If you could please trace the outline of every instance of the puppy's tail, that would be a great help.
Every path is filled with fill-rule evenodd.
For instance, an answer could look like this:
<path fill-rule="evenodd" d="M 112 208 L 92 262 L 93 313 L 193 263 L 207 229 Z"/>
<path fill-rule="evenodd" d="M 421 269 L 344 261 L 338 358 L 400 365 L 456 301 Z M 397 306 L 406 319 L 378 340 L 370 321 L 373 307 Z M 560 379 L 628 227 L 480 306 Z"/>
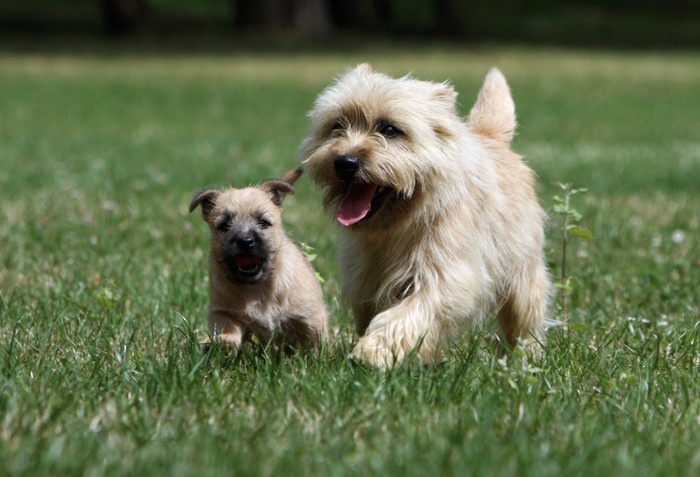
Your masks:
<path fill-rule="evenodd" d="M 515 132 L 516 124 L 515 107 L 508 84 L 504 76 L 497 68 L 493 68 L 486 77 L 475 104 L 468 117 L 468 124 L 475 133 L 489 137 L 508 146 L 512 140 Z"/>

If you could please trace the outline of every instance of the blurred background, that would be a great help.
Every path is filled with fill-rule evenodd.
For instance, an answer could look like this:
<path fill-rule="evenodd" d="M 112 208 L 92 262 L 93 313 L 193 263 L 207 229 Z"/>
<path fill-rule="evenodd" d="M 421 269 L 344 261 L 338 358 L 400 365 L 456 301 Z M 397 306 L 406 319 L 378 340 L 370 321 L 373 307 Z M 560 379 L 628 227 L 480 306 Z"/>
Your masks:
<path fill-rule="evenodd" d="M 4 47 L 31 47 L 57 37 L 76 40 L 102 36 L 125 41 L 137 39 L 145 43 L 161 40 L 172 40 L 167 46 L 178 46 L 180 41 L 191 48 L 206 46 L 221 48 L 239 46 L 241 41 L 260 41 L 277 46 L 296 46 L 302 41 L 315 46 L 337 46 L 352 38 L 352 42 L 381 37 L 437 38 L 459 42 L 513 42 L 635 48 L 695 47 L 700 45 L 700 0 L 493 0 L 489 2 L 470 0 L 261 0 L 3 0 L 0 4 L 0 40 Z"/>

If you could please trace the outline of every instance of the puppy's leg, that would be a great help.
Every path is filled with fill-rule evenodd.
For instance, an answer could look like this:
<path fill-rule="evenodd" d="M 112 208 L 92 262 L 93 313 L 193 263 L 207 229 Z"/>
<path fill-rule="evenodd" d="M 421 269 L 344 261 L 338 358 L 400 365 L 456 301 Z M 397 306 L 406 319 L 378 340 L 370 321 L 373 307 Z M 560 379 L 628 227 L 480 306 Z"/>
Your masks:
<path fill-rule="evenodd" d="M 438 350 L 441 338 L 441 326 L 437 319 L 441 311 L 440 306 L 428 292 L 423 292 L 412 296 L 379 314 L 374 317 L 367 327 L 365 335 L 360 339 L 351 353 L 350 358 L 378 368 L 389 368 L 401 361 L 416 348 L 421 360 L 430 361 Z"/>
<path fill-rule="evenodd" d="M 320 311 L 310 317 L 293 318 L 284 323 L 282 332 L 283 334 L 283 342 L 289 344 L 299 344 L 303 346 L 310 346 L 317 347 L 328 340 L 328 331 L 326 325 L 326 315 L 325 311 Z"/>
<path fill-rule="evenodd" d="M 226 313 L 214 310 L 211 310 L 208 319 L 210 332 L 214 343 L 235 347 L 239 347 L 243 340 L 245 331 L 242 325 L 234 320 Z"/>
<path fill-rule="evenodd" d="M 550 290 L 550 281 L 544 264 L 541 259 L 534 259 L 530 261 L 529 266 L 515 274 L 498 313 L 498 319 L 507 345 L 513 347 L 517 345 L 519 341 L 541 343 L 544 337 L 544 328 L 546 321 L 546 312 Z"/>

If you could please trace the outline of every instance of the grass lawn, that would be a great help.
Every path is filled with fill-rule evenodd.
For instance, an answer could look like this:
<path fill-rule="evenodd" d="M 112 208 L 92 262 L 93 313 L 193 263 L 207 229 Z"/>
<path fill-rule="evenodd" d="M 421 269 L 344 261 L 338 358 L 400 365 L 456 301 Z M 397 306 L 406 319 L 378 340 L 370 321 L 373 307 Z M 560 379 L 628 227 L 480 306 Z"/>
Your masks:
<path fill-rule="evenodd" d="M 695 53 L 629 53 L 496 48 L 469 50 L 430 48 L 415 50 L 399 47 L 341 53 L 179 54 L 2 53 L 0 62 L 0 475 L 345 475 L 638 476 L 700 475 L 700 56 Z M 349 315 L 339 305 L 333 222 L 320 211 L 320 192 L 305 178 L 286 202 L 285 219 L 289 235 L 314 247 L 338 343 L 320 353 L 285 356 L 249 347 L 236 356 L 216 349 L 207 355 L 196 344 L 205 333 L 207 228 L 198 215 L 186 213 L 190 199 L 202 186 L 248 185 L 296 166 L 296 149 L 307 128 L 306 112 L 317 93 L 344 69 L 366 59 L 381 71 L 455 83 L 465 115 L 488 68 L 499 65 L 511 83 L 521 124 L 515 144 L 538 174 L 540 201 L 551 211 L 557 180 L 590 189 L 573 202 L 596 240 L 571 246 L 568 267 L 575 280 L 569 303 L 569 328 L 552 331 L 541 360 L 515 353 L 503 358 L 491 349 L 491 327 L 465 335 L 444 364 L 381 372 L 354 367 L 345 359 L 354 339 Z M 548 235 L 553 274 L 560 272 L 561 233 L 553 212 Z"/>

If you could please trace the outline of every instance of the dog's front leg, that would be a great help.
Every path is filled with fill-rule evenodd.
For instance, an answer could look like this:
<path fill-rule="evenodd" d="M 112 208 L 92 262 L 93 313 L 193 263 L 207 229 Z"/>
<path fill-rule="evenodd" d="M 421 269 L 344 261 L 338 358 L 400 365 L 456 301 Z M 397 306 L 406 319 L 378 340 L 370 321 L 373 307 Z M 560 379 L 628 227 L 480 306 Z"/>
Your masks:
<path fill-rule="evenodd" d="M 427 292 L 413 295 L 388 309 L 376 315 L 369 324 L 364 335 L 360 339 L 351 353 L 350 358 L 374 367 L 383 369 L 393 367 L 415 351 L 421 360 L 428 362 L 433 358 L 439 347 L 441 326 L 438 319 L 441 312 L 439 304 Z"/>
<path fill-rule="evenodd" d="M 374 306 L 365 302 L 357 304 L 352 306 L 355 329 L 358 335 L 364 335 L 370 323 L 376 312 Z"/>
<path fill-rule="evenodd" d="M 230 314 L 225 311 L 214 309 L 210 309 L 208 320 L 211 337 L 213 342 L 219 344 L 239 348 L 242 342 L 244 337 L 244 327 L 238 322 L 233 319 Z"/>

